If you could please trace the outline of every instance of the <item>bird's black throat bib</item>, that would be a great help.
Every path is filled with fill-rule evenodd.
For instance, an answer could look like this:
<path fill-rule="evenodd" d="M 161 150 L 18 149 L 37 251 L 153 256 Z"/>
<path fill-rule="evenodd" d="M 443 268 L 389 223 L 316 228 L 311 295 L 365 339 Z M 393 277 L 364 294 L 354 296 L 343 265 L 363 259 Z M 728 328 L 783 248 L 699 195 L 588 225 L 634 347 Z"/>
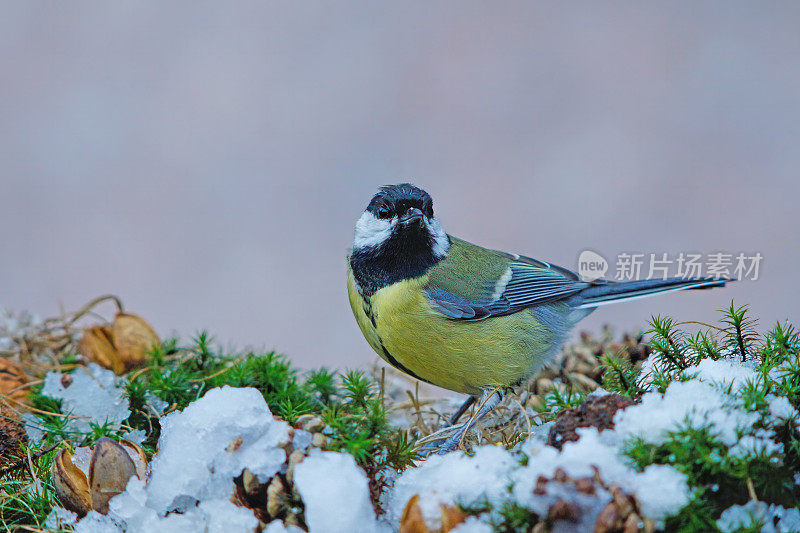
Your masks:
<path fill-rule="evenodd" d="M 362 297 L 369 297 L 381 288 L 403 280 L 416 278 L 423 275 L 427 270 L 440 261 L 444 257 L 437 257 L 433 252 L 433 238 L 427 232 L 420 228 L 406 228 L 405 231 L 393 233 L 391 237 L 376 247 L 368 247 L 353 251 L 349 259 L 352 272 L 359 287 Z"/>

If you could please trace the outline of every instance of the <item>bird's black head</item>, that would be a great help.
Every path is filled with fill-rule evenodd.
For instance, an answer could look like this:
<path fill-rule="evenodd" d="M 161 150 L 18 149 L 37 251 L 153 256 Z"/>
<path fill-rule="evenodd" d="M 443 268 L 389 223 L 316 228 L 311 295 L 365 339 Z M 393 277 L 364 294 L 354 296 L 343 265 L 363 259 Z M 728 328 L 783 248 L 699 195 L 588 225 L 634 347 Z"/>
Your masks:
<path fill-rule="evenodd" d="M 390 219 L 394 217 L 402 217 L 408 214 L 423 215 L 429 219 L 433 219 L 433 203 L 429 193 L 409 183 L 383 186 L 373 197 L 366 210 L 379 219 Z"/>
<path fill-rule="evenodd" d="M 355 275 L 363 289 L 365 285 L 377 285 L 373 290 L 400 280 L 419 276 L 446 255 L 449 248 L 449 238 L 434 215 L 432 199 L 427 192 L 409 183 L 381 187 L 371 200 L 365 211 L 356 223 L 352 254 L 350 260 Z"/>

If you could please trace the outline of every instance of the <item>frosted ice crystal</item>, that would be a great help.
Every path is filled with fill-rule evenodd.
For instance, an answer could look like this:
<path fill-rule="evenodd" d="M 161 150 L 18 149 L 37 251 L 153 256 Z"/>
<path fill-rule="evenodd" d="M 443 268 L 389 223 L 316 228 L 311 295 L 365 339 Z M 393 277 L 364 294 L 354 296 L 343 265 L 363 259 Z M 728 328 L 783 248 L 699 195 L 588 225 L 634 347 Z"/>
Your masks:
<path fill-rule="evenodd" d="M 289 426 L 284 422 L 276 421 L 259 391 L 253 388 L 234 388 L 226 386 L 208 391 L 202 398 L 192 403 L 181 412 L 173 413 L 162 419 L 159 449 L 151 464 L 152 474 L 148 482 L 148 505 L 162 513 L 175 507 L 175 500 L 182 495 L 198 501 L 214 498 L 228 498 L 232 492 L 233 480 L 246 467 L 264 483 L 278 471 L 286 459 L 285 452 L 278 446 L 288 442 Z"/>
<path fill-rule="evenodd" d="M 725 510 L 717 521 L 717 525 L 723 533 L 730 533 L 751 527 L 760 526 L 762 533 L 795 533 L 800 531 L 800 511 L 796 509 L 787 509 L 777 505 L 771 505 L 758 501 L 751 501 L 743 505 L 735 505 Z"/>
<path fill-rule="evenodd" d="M 420 494 L 420 507 L 427 524 L 432 528 L 438 528 L 440 524 L 440 504 L 451 504 L 458 502 L 469 505 L 486 498 L 492 501 L 498 501 L 506 495 L 511 472 L 520 466 L 517 458 L 501 448 L 492 446 L 483 446 L 475 448 L 475 454 L 471 457 L 458 453 L 432 456 L 417 468 L 406 470 L 396 481 L 388 503 L 388 519 L 390 523 L 397 523 L 407 502 L 416 494 Z"/>
<path fill-rule="evenodd" d="M 294 483 L 304 502 L 306 523 L 312 533 L 348 533 L 356 531 L 367 533 L 376 532 L 380 530 L 370 501 L 366 475 L 356 464 L 352 456 L 344 453 L 315 451 L 295 468 Z"/>
<path fill-rule="evenodd" d="M 71 415 L 66 427 L 67 430 L 85 433 L 90 431 L 93 423 L 98 425 L 109 424 L 113 428 L 117 428 L 130 416 L 129 403 L 124 393 L 124 382 L 111 371 L 91 362 L 88 366 L 79 368 L 71 374 L 63 374 L 56 372 L 48 372 L 41 394 L 52 398 L 62 400 L 62 413 Z"/>

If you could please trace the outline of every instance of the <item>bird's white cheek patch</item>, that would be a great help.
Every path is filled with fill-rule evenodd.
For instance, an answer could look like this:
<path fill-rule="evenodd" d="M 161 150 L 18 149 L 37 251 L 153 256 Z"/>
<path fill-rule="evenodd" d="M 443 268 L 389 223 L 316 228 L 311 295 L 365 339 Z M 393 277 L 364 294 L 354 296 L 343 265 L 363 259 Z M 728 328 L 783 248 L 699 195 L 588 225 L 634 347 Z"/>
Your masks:
<path fill-rule="evenodd" d="M 365 211 L 361 216 L 356 223 L 353 245 L 354 250 L 369 247 L 377 247 L 391 236 L 393 226 L 397 219 L 382 219 L 375 217 L 370 211 Z"/>
<path fill-rule="evenodd" d="M 429 232 L 433 239 L 433 245 L 432 250 L 435 257 L 440 258 L 446 256 L 450 245 L 448 237 L 438 220 L 434 217 L 427 221 L 426 220 L 426 225 Z"/>

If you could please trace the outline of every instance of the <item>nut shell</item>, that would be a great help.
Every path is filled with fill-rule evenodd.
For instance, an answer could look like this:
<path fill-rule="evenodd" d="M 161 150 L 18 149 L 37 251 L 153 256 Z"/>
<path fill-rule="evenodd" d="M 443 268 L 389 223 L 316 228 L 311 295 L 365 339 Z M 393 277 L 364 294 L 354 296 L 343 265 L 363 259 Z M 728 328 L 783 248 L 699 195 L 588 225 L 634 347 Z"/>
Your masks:
<path fill-rule="evenodd" d="M 128 313 L 117 313 L 112 328 L 113 343 L 119 359 L 126 369 L 132 368 L 141 365 L 146 362 L 148 352 L 156 345 L 160 343 L 158 336 L 150 325 L 140 316 Z"/>
<path fill-rule="evenodd" d="M 401 516 L 399 527 L 399 533 L 432 533 L 426 524 L 421 510 L 419 504 L 420 498 L 418 494 L 412 497 L 407 503 Z"/>
<path fill-rule="evenodd" d="M 78 352 L 85 356 L 89 360 L 109 369 L 113 370 L 116 374 L 121 374 L 125 369 L 123 362 L 120 359 L 113 342 L 113 338 L 112 327 L 105 325 L 87 327 L 78 346 Z"/>
<path fill-rule="evenodd" d="M 64 507 L 76 513 L 81 517 L 85 516 L 92 508 L 92 500 L 87 477 L 72 461 L 72 453 L 66 449 L 61 449 L 54 459 L 51 468 L 52 480 L 58 499 Z"/>
<path fill-rule="evenodd" d="M 130 478 L 136 474 L 136 466 L 124 447 L 111 439 L 103 437 L 96 444 L 92 456 L 89 468 L 89 484 L 91 491 L 92 508 L 102 514 L 107 514 L 109 507 L 109 500 L 124 491 Z"/>

